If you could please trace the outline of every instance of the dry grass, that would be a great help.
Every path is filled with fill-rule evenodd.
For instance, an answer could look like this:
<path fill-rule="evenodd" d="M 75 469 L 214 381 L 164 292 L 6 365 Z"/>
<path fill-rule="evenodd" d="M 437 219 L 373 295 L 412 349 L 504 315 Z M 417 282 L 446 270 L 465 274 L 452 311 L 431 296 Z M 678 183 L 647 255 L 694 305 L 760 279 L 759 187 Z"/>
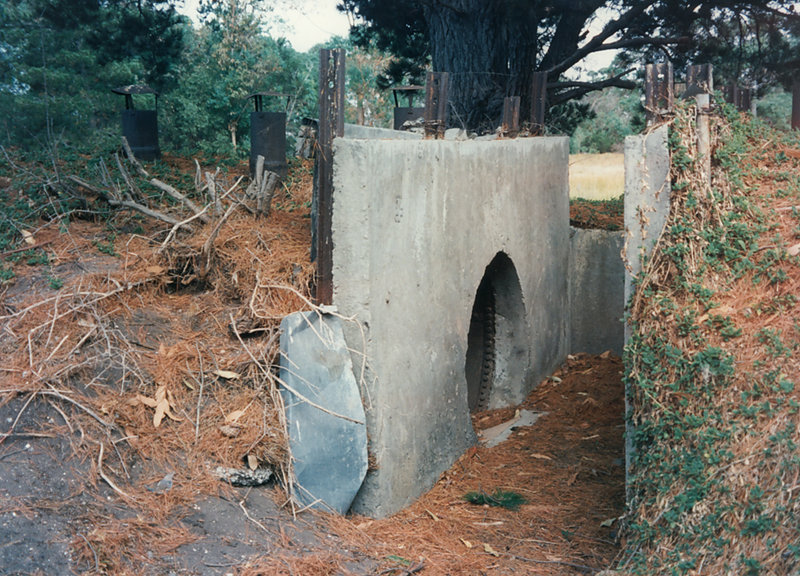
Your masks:
<path fill-rule="evenodd" d="M 581 198 L 591 200 L 607 200 L 621 196 L 624 192 L 624 154 L 618 153 L 609 153 L 605 154 L 583 154 L 569 155 L 569 176 L 570 198 Z"/>
<path fill-rule="evenodd" d="M 111 488 L 130 510 L 134 518 L 87 516 L 94 530 L 72 543 L 79 559 L 103 573 L 126 574 L 147 573 L 140 565 L 147 552 L 165 553 L 193 539 L 179 522 L 199 493 L 214 494 L 226 488 L 212 472 L 216 466 L 239 468 L 256 465 L 288 474 L 288 452 L 282 404 L 274 368 L 278 354 L 278 325 L 285 315 L 308 308 L 314 266 L 309 261 L 310 231 L 307 216 L 311 190 L 310 164 L 297 166 L 292 188 L 278 191 L 269 217 L 257 217 L 238 207 L 220 227 L 209 252 L 202 251 L 220 221 L 212 221 L 165 243 L 164 225 L 144 223 L 145 231 L 115 241 L 116 256 L 99 254 L 94 241 L 103 228 L 79 222 L 64 234 L 52 227 L 37 232 L 38 242 L 49 241 L 51 266 L 76 270 L 59 290 L 23 288 L 42 284 L 34 269 L 17 268 L 17 291 L 13 285 L 5 293 L 0 340 L 3 377 L 0 402 L 22 401 L 17 419 L 0 434 L 2 444 L 33 402 L 48 400 L 62 417 L 57 426 L 67 426 L 78 459 L 89 465 L 88 486 Z M 147 489 L 170 471 L 174 473 L 173 487 L 163 495 Z M 132 463 L 138 463 L 136 475 L 130 472 Z M 97 265 L 83 271 L 94 257 Z M 56 424 L 41 423 L 45 430 Z M 119 217 L 118 226 L 130 216 Z"/>

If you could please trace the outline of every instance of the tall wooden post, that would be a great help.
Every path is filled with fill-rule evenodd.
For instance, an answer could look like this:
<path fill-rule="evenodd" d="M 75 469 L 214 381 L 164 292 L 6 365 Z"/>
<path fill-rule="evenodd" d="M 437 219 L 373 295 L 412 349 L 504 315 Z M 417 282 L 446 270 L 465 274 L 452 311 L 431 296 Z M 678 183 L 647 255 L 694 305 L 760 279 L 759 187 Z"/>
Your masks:
<path fill-rule="evenodd" d="M 332 259 L 333 253 L 332 232 L 331 228 L 332 222 L 333 161 L 332 144 L 334 137 L 342 137 L 344 132 L 345 54 L 343 49 L 328 50 L 323 48 L 320 52 L 319 87 L 319 121 L 317 177 L 317 197 L 316 244 L 317 272 L 315 297 L 318 304 L 331 304 L 333 295 Z"/>
<path fill-rule="evenodd" d="M 516 138 L 519 132 L 520 101 L 522 101 L 518 95 L 513 97 L 506 97 L 504 100 L 503 116 L 501 132 L 503 137 Z"/>
<path fill-rule="evenodd" d="M 425 123 L 425 137 L 443 138 L 446 129 L 448 116 L 448 106 L 449 74 L 446 72 L 428 72 L 426 78 L 426 88 L 425 111 L 424 119 Z"/>
<path fill-rule="evenodd" d="M 547 72 L 534 72 L 532 79 L 530 126 L 530 132 L 531 136 L 540 136 L 544 134 L 544 129 L 546 110 L 547 80 Z"/>
<path fill-rule="evenodd" d="M 672 111 L 674 100 L 673 68 L 671 62 L 656 64 L 647 64 L 645 78 L 645 106 L 647 125 L 651 126 L 662 120 L 664 116 Z"/>
<path fill-rule="evenodd" d="M 793 130 L 800 130 L 800 80 L 794 80 L 792 88 L 792 105 L 791 126 Z"/>

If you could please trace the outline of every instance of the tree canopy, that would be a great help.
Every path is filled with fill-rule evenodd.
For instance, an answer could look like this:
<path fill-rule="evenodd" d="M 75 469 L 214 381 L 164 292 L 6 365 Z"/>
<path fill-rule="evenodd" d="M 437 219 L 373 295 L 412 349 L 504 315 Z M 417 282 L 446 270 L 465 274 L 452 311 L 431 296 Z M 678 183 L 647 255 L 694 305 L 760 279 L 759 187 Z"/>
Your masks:
<path fill-rule="evenodd" d="M 340 9 L 349 12 L 357 23 L 352 32 L 357 39 L 376 38 L 379 47 L 392 49 L 400 58 L 386 73 L 387 82 L 419 81 L 419 72 L 428 62 L 434 70 L 450 73 L 451 120 L 472 128 L 497 126 L 504 97 L 518 95 L 523 99 L 522 110 L 529 109 L 531 79 L 534 71 L 548 72 L 548 100 L 555 104 L 578 98 L 591 91 L 611 86 L 633 87 L 625 69 L 588 82 L 570 79 L 568 74 L 590 54 L 618 49 L 626 52 L 620 63 L 640 58 L 671 59 L 678 64 L 711 60 L 732 80 L 763 82 L 785 80 L 790 53 L 796 46 L 797 13 L 792 0 L 735 1 L 667 0 L 398 0 L 390 3 L 379 0 L 340 0 Z"/>

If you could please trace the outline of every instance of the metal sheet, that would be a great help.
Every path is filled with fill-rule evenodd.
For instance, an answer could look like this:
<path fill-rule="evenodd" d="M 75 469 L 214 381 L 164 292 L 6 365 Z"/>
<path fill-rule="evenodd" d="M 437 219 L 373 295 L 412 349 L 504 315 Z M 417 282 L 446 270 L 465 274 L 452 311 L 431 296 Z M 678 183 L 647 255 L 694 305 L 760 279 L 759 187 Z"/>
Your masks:
<path fill-rule="evenodd" d="M 347 512 L 365 477 L 367 470 L 367 434 L 361 397 L 339 318 L 314 312 L 298 312 L 285 317 L 281 324 L 281 359 L 280 376 L 285 385 L 281 391 L 286 409 L 286 415 L 295 480 L 294 489 L 296 499 L 302 504 L 322 508 L 328 508 L 343 514 Z"/>

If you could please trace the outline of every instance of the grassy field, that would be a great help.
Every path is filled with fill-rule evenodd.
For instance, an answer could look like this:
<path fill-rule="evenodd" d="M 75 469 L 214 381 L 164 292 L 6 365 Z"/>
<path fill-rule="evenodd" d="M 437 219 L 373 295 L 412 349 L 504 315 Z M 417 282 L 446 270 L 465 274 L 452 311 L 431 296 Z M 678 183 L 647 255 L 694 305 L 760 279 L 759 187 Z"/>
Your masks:
<path fill-rule="evenodd" d="M 584 154 L 570 155 L 569 162 L 570 167 L 569 172 L 570 198 L 583 198 L 593 200 L 605 200 L 620 196 L 624 191 L 624 155 L 620 153 L 609 153 L 605 154 Z"/>

